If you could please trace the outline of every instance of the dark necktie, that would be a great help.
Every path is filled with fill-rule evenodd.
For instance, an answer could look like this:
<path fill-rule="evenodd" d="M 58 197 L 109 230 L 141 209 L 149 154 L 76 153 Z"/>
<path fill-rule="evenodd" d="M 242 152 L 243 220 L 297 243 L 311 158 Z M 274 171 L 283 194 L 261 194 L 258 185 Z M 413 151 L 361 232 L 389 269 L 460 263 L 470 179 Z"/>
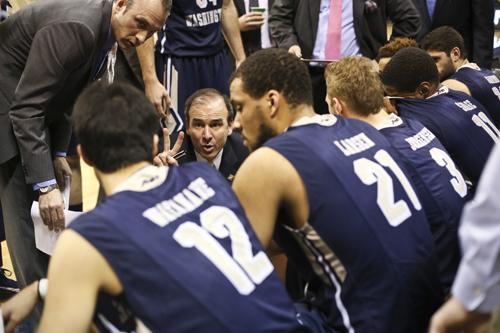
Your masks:
<path fill-rule="evenodd" d="M 249 0 L 249 9 L 253 7 L 260 7 L 259 4 L 259 0 Z"/>

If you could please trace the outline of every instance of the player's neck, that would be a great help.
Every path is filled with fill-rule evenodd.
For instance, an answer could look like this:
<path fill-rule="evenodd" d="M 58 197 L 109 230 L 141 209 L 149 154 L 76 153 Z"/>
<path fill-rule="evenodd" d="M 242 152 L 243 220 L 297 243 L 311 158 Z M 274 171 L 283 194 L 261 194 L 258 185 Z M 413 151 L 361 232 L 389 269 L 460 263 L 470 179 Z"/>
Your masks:
<path fill-rule="evenodd" d="M 461 59 L 457 60 L 454 64 L 455 70 L 459 70 L 457 69 L 461 67 L 464 65 L 468 64 L 469 62 L 467 58 L 463 59 Z"/>
<path fill-rule="evenodd" d="M 123 168 L 111 173 L 104 173 L 100 171 L 95 169 L 96 176 L 99 180 L 102 187 L 107 195 L 111 194 L 117 187 L 133 174 L 140 169 L 152 164 L 143 160 L 142 162 L 136 163 L 127 167 Z"/>
<path fill-rule="evenodd" d="M 387 121 L 388 113 L 383 107 L 378 113 L 374 114 L 365 115 L 352 112 L 346 117 L 350 118 L 360 120 L 365 122 L 368 123 L 376 128 L 378 128 Z"/>
<path fill-rule="evenodd" d="M 295 108 L 293 108 L 290 113 L 289 111 L 290 118 L 289 116 L 287 127 L 294 123 L 298 120 L 304 117 L 311 117 L 317 115 L 316 111 L 315 113 L 313 107 L 309 105 L 300 105 Z"/>

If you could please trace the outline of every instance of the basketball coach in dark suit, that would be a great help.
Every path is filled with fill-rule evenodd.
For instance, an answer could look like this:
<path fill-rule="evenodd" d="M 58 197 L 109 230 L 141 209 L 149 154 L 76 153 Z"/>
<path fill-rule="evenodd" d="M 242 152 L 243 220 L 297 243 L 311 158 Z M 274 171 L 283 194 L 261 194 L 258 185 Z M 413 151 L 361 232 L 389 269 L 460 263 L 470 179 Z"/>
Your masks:
<path fill-rule="evenodd" d="M 441 26 L 450 26 L 459 32 L 464 39 L 468 59 L 481 67 L 490 69 L 492 64 L 493 54 L 494 24 L 494 0 L 412 0 L 420 14 L 422 22 L 422 26 L 417 39 L 420 40 L 430 31 Z"/>
<path fill-rule="evenodd" d="M 420 28 L 420 19 L 418 13 L 410 0 L 342 0 L 341 13 L 333 13 L 342 19 L 342 26 L 341 37 L 343 42 L 341 56 L 362 55 L 369 58 L 375 58 L 379 48 L 387 42 L 387 21 L 389 17 L 393 24 L 392 37 L 406 37 L 415 38 Z M 328 28 L 329 12 L 331 0 L 276 0 L 270 12 L 269 23 L 271 34 L 279 47 L 285 48 L 299 57 L 308 59 L 315 58 L 315 53 L 325 52 L 325 40 Z M 328 108 L 324 100 L 326 95 L 326 84 L 324 80 L 324 67 L 320 65 L 309 66 L 309 71 L 313 82 L 314 106 L 317 113 L 328 113 Z"/>
<path fill-rule="evenodd" d="M 21 287 L 45 276 L 48 258 L 36 249 L 30 210 L 33 199 L 38 195 L 41 217 L 50 229 L 60 230 L 64 225 L 64 204 L 59 186 L 63 186 L 64 175 L 70 176 L 69 168 L 64 157 L 71 133 L 69 117 L 74 100 L 88 82 L 97 77 L 102 68 L 106 68 L 106 55 L 115 43 L 124 48 L 134 47 L 141 44 L 163 25 L 172 0 L 136 0 L 129 5 L 127 0 L 40 0 L 22 9 L 0 24 L 0 200 L 2 204 L 7 242 L 17 278 Z"/>
<path fill-rule="evenodd" d="M 231 105 L 228 98 L 215 89 L 208 88 L 197 91 L 187 99 L 185 110 L 186 120 L 186 131 L 187 135 L 183 143 L 183 148 L 187 155 L 179 160 L 179 164 L 195 161 L 207 162 L 218 170 L 227 180 L 231 182 L 241 164 L 248 155 L 249 151 L 243 144 L 241 136 L 237 133 L 232 132 L 233 113 Z"/>

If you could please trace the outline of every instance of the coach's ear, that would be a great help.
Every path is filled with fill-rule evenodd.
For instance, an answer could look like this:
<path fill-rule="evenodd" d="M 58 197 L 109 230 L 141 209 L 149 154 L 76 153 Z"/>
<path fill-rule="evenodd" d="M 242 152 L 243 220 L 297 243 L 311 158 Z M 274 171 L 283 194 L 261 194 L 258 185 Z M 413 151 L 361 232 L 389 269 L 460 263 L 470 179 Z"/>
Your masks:
<path fill-rule="evenodd" d="M 93 167 L 93 164 L 88 158 L 83 151 L 81 146 L 79 143 L 77 146 L 77 151 L 78 155 L 82 158 L 85 163 L 90 166 Z"/>

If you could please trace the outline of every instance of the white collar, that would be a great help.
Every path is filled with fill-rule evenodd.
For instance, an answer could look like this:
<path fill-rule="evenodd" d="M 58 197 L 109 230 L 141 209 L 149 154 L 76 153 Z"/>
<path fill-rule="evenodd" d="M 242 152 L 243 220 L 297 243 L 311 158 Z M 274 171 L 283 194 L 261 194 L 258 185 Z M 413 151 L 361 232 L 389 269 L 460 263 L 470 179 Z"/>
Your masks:
<path fill-rule="evenodd" d="M 198 161 L 205 162 L 211 164 L 213 164 L 217 170 L 219 170 L 222 158 L 222 156 L 224 148 L 222 149 L 221 149 L 215 158 L 211 163 L 205 158 L 195 150 L 195 154 L 197 162 Z"/>
<path fill-rule="evenodd" d="M 447 94 L 449 92 L 449 88 L 446 86 L 442 85 L 434 94 L 426 98 L 427 99 L 429 99 L 437 96 L 443 94 Z"/>
<path fill-rule="evenodd" d="M 403 124 L 403 120 L 398 116 L 396 114 L 390 113 L 384 120 L 384 121 L 376 126 L 373 126 L 378 130 L 380 130 L 386 128 L 396 127 L 402 124 Z"/>
<path fill-rule="evenodd" d="M 468 68 L 479 71 L 482 69 L 475 63 L 468 63 L 466 64 L 465 64 L 461 66 L 457 69 L 457 71 L 464 68 Z"/>
<path fill-rule="evenodd" d="M 138 170 L 131 175 L 115 188 L 115 190 L 111 193 L 112 195 L 122 191 L 129 191 L 144 192 L 154 188 L 162 184 L 165 180 L 168 174 L 169 168 L 167 167 L 158 167 L 151 165 L 149 165 Z"/>
<path fill-rule="evenodd" d="M 427 97 L 426 99 L 432 98 L 439 95 L 448 93 L 449 92 L 449 88 L 446 86 L 443 85 L 438 88 L 438 90 L 432 95 Z M 393 100 L 402 99 L 413 99 L 411 98 L 404 97 L 398 96 L 388 96 L 389 99 L 395 99 Z"/>
<path fill-rule="evenodd" d="M 312 124 L 317 124 L 323 126 L 331 126 L 335 124 L 337 120 L 337 117 L 331 114 L 325 114 L 321 115 L 317 114 L 313 116 L 304 116 L 293 122 L 289 127 L 295 127 Z"/>

